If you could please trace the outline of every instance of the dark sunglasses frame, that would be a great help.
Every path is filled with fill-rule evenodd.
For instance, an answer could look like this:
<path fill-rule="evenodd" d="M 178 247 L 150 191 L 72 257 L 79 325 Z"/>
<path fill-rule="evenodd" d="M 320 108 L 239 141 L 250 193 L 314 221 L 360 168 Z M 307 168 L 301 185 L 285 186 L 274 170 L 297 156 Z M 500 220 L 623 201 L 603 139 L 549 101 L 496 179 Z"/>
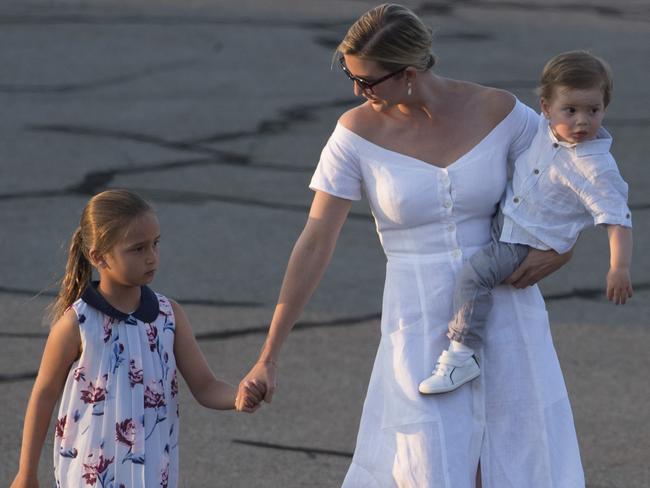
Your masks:
<path fill-rule="evenodd" d="M 350 72 L 345 64 L 344 56 L 339 57 L 339 63 L 341 68 L 348 78 L 357 84 L 362 91 L 370 93 L 374 93 L 373 88 L 377 85 L 391 78 L 404 71 L 408 67 L 405 66 L 376 80 L 371 82 L 358 77 L 354 75 Z"/>

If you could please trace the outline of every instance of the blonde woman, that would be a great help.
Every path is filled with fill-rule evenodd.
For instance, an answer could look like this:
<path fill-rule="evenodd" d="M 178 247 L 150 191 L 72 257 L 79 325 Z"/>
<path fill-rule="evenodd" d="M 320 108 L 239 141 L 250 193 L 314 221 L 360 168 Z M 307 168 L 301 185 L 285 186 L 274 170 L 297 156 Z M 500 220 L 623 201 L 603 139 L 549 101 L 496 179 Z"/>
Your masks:
<path fill-rule="evenodd" d="M 509 285 L 495 288 L 484 347 L 478 353 L 484 373 L 474 382 L 442 397 L 420 395 L 418 385 L 447 344 L 446 333 L 451 314 L 454 283 L 464 261 L 490 240 L 490 223 L 507 183 L 507 165 L 530 145 L 539 116 L 508 92 L 441 77 L 432 72 L 431 32 L 412 11 L 397 5 L 380 5 L 360 17 L 338 47 L 340 67 L 353 82 L 355 94 L 367 100 L 341 116 L 323 152 L 310 186 L 316 192 L 307 223 L 292 252 L 270 329 L 258 360 L 242 383 L 237 403 L 250 401 L 244 387 L 250 380 L 262 385 L 267 403 L 273 398 L 276 382 L 276 366 L 281 346 L 322 277 L 353 201 L 360 199 L 362 188 L 369 201 L 387 260 L 380 343 L 364 406 L 354 456 L 343 486 L 350 488 L 369 487 L 468 488 L 482 485 L 491 488 L 577 488 L 585 485 L 570 405 L 552 341 L 544 302 L 535 283 L 564 264 L 569 256 L 535 249 L 508 280 Z"/>

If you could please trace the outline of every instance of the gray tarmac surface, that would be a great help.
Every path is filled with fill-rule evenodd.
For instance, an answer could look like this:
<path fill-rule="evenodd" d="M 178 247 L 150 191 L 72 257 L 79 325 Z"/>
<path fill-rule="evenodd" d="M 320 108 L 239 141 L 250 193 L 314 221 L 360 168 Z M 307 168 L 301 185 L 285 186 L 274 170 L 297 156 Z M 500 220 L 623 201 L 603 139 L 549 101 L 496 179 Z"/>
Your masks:
<path fill-rule="evenodd" d="M 163 231 L 162 265 L 153 287 L 183 303 L 209 362 L 220 377 L 235 383 L 246 373 L 262 342 L 290 250 L 304 223 L 312 195 L 306 185 L 339 114 L 357 103 L 343 73 L 329 69 L 332 51 L 353 20 L 376 3 L 365 1 L 158 1 L 3 1 L 0 5 L 0 257 L 0 379 L 3 393 L 0 486 L 8 486 L 17 467 L 24 411 L 47 332 L 41 319 L 65 260 L 65 245 L 89 196 L 108 187 L 135 188 L 156 204 Z M 637 295 L 624 308 L 609 304 L 602 293 L 608 261 L 606 232 L 591 229 L 582 236 L 571 263 L 540 285 L 547 299 L 554 337 L 573 406 L 589 488 L 641 488 L 650 486 L 650 355 L 650 259 L 645 252 L 650 234 L 650 172 L 646 163 L 650 152 L 650 4 L 646 1 L 485 1 L 406 2 L 436 28 L 437 73 L 508 89 L 536 108 L 533 90 L 544 61 L 560 51 L 584 47 L 609 60 L 615 75 L 615 94 L 604 124 L 615 137 L 613 152 L 629 185 L 635 226 L 634 282 Z M 335 487 L 341 484 L 350 460 L 365 391 L 376 347 L 385 263 L 365 201 L 355 205 L 325 279 L 285 347 L 280 365 L 280 386 L 273 403 L 252 416 L 203 410 L 182 388 L 181 487 Z M 41 486 L 50 486 L 52 439 L 49 435 L 40 464 Z"/>

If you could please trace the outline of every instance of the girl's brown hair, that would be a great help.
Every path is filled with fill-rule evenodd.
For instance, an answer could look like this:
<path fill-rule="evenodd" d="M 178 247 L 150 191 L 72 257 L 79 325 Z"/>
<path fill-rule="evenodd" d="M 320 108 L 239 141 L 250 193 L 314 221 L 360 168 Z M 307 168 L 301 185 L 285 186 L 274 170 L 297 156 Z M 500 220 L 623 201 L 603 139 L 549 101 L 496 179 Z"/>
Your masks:
<path fill-rule="evenodd" d="M 69 307 L 80 297 L 92 278 L 92 265 L 90 255 L 91 249 L 100 254 L 107 254 L 123 236 L 128 226 L 133 219 L 147 212 L 153 211 L 152 207 L 141 197 L 127 190 L 116 189 L 102 192 L 91 198 L 83 210 L 79 225 L 72 235 L 70 244 L 65 272 L 57 298 L 51 307 L 51 317 L 53 321 L 58 320 Z"/>
<path fill-rule="evenodd" d="M 555 89 L 559 87 L 582 90 L 596 87 L 600 88 L 603 94 L 603 103 L 606 108 L 610 102 L 613 89 L 613 81 L 610 67 L 604 60 L 585 51 L 578 50 L 561 53 L 550 60 L 544 67 L 540 80 L 540 85 L 536 91 L 539 96 L 548 100 L 552 98 Z"/>
<path fill-rule="evenodd" d="M 406 7 L 395 4 L 382 4 L 370 10 L 361 16 L 350 28 L 345 37 L 336 50 L 335 56 L 341 54 L 352 55 L 375 62 L 384 69 L 392 71 L 408 65 L 420 70 L 427 70 L 435 64 L 435 58 L 431 51 L 433 34 L 431 29 L 425 25 L 417 15 Z"/>

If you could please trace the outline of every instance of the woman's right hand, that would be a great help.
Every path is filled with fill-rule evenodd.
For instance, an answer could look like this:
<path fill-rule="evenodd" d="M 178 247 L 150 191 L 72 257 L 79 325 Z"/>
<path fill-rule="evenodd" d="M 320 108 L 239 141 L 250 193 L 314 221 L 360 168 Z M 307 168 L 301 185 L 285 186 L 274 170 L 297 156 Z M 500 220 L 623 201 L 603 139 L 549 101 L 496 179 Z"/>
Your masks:
<path fill-rule="evenodd" d="M 15 478 L 9 488 L 39 488 L 38 478 L 34 475 L 26 475 L 20 472 L 15 476 Z"/>
<path fill-rule="evenodd" d="M 249 392 L 253 387 L 264 394 L 263 400 L 270 404 L 277 385 L 276 374 L 276 364 L 272 361 L 258 361 L 251 369 L 247 375 L 239 383 L 237 395 L 235 402 L 235 407 L 237 411 L 243 411 L 250 402 L 256 401 Z"/>

